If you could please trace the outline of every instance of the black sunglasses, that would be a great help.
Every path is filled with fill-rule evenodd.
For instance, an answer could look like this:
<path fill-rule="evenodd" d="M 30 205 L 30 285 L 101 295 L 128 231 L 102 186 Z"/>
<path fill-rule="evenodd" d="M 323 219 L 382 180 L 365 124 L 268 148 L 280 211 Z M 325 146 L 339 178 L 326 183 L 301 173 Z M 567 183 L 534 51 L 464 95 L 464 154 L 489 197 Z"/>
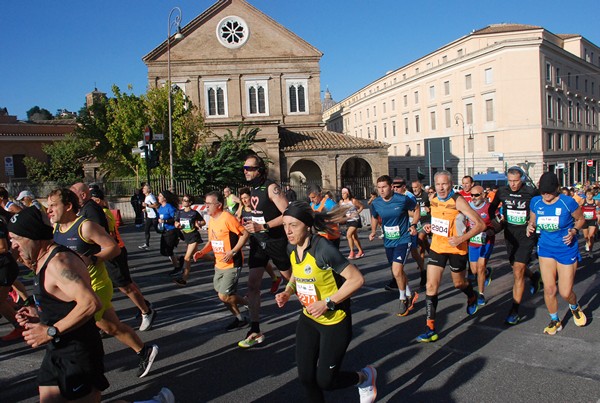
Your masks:
<path fill-rule="evenodd" d="M 472 198 L 473 197 L 477 197 L 481 196 L 481 193 L 471 193 Z"/>
<path fill-rule="evenodd" d="M 257 166 L 243 166 L 243 170 L 251 172 L 254 171 L 258 170 L 260 168 Z"/>

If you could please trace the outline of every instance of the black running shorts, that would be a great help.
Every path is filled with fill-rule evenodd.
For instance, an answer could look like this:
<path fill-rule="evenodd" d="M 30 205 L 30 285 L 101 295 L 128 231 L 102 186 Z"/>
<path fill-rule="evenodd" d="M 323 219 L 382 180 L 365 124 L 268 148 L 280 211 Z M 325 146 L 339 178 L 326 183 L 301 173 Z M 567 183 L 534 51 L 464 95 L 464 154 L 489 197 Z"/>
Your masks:
<path fill-rule="evenodd" d="M 58 386 L 62 397 L 68 400 L 80 399 L 88 395 L 95 389 L 102 391 L 109 387 L 109 383 L 104 374 L 104 366 L 103 361 L 104 353 L 101 340 L 94 342 L 79 340 L 72 340 L 48 345 L 45 356 L 38 374 L 38 382 L 40 386 Z"/>
<path fill-rule="evenodd" d="M 269 260 L 281 271 L 286 271 L 291 269 L 290 257 L 287 254 L 287 238 L 273 239 L 259 239 L 255 236 L 250 236 L 249 268 L 266 267 Z"/>
<path fill-rule="evenodd" d="M 526 265 L 530 263 L 533 250 L 537 243 L 537 235 L 533 234 L 528 238 L 526 234 L 526 226 L 518 227 L 507 225 L 505 229 L 504 234 L 509 262 L 512 266 L 516 262 L 522 263 Z"/>
<path fill-rule="evenodd" d="M 0 255 L 0 286 L 9 287 L 13 284 L 17 277 L 19 273 L 19 268 L 11 253 L 5 253 Z"/>
<path fill-rule="evenodd" d="M 132 283 L 132 279 L 130 274 L 130 270 L 128 264 L 128 253 L 125 247 L 123 247 L 119 256 L 116 257 L 110 261 L 105 263 L 106 268 L 110 278 L 114 286 L 119 287 L 125 287 Z"/>
<path fill-rule="evenodd" d="M 430 249 L 429 253 L 428 264 L 444 268 L 448 263 L 452 271 L 457 273 L 466 270 L 468 262 L 468 254 L 463 255 L 446 253 L 438 253 L 431 249 Z"/>

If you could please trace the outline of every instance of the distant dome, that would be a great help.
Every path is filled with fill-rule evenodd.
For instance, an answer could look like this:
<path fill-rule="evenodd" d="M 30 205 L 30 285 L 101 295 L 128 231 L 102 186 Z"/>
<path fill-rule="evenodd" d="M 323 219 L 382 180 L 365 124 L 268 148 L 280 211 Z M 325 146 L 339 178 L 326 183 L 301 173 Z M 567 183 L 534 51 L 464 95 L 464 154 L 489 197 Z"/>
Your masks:
<path fill-rule="evenodd" d="M 334 106 L 337 102 L 333 99 L 331 94 L 328 88 L 327 88 L 325 92 L 323 101 L 322 102 L 322 112 Z"/>

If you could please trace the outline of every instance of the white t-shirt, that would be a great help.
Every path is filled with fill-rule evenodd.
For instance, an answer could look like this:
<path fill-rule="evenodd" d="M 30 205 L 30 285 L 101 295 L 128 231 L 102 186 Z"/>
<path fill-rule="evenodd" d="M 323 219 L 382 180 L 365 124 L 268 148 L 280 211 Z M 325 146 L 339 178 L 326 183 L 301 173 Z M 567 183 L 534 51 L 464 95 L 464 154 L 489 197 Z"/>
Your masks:
<path fill-rule="evenodd" d="M 147 218 L 155 218 L 157 217 L 156 212 L 154 208 L 150 207 L 150 205 L 157 203 L 157 200 L 155 196 L 151 193 L 145 197 L 144 202 L 146 205 L 146 212 Z"/>

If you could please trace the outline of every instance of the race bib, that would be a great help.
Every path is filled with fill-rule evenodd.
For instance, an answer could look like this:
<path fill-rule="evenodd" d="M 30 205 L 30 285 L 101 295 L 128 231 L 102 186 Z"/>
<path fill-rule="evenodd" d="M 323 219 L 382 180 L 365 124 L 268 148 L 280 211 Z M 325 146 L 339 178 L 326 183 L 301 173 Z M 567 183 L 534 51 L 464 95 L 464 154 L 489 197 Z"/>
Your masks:
<path fill-rule="evenodd" d="M 317 294 L 316 289 L 314 284 L 308 283 L 302 283 L 296 282 L 296 289 L 298 298 L 302 305 L 306 307 L 313 303 L 317 301 Z"/>
<path fill-rule="evenodd" d="M 185 219 L 183 218 L 181 219 L 180 220 L 181 228 L 185 230 L 190 230 L 191 228 L 191 224 L 189 219 Z"/>
<path fill-rule="evenodd" d="M 431 224 L 431 231 L 432 233 L 440 236 L 447 237 L 449 236 L 449 224 L 450 224 L 449 220 L 439 219 L 441 218 L 432 217 Z"/>
<path fill-rule="evenodd" d="M 542 217 L 537 217 L 537 230 L 543 230 L 549 232 L 554 232 L 559 230 L 559 217 L 557 216 L 540 216 Z"/>
<path fill-rule="evenodd" d="M 253 216 L 252 219 L 255 223 L 262 225 L 266 224 L 266 222 L 264 216 L 258 216 L 260 217 Z"/>
<path fill-rule="evenodd" d="M 216 240 L 212 240 L 211 243 L 212 248 L 214 253 L 225 253 L 224 246 L 224 242 L 222 241 Z"/>
<path fill-rule="evenodd" d="M 481 245 L 485 244 L 486 240 L 486 236 L 485 231 L 474 236 L 470 239 L 470 242 L 474 244 Z"/>
<path fill-rule="evenodd" d="M 421 207 L 420 210 L 420 215 L 421 217 L 429 215 L 428 214 L 428 213 L 425 207 Z"/>
<path fill-rule="evenodd" d="M 587 220 L 592 220 L 594 215 L 594 212 L 586 211 L 584 211 L 583 214 L 584 219 Z"/>
<path fill-rule="evenodd" d="M 400 237 L 400 231 L 399 226 L 385 226 L 383 227 L 386 239 L 392 240 L 401 238 Z"/>
<path fill-rule="evenodd" d="M 523 210 L 507 210 L 507 221 L 509 224 L 518 225 L 525 225 L 526 221 L 527 211 Z"/>

